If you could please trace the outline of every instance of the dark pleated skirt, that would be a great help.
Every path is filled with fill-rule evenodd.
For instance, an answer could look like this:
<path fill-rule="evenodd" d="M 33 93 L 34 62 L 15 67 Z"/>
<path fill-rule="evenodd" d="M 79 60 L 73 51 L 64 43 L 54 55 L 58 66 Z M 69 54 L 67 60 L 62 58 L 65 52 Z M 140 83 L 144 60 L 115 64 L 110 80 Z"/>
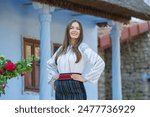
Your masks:
<path fill-rule="evenodd" d="M 86 100 L 87 98 L 86 92 L 83 82 L 78 81 L 74 80 L 56 80 L 55 83 L 56 88 L 55 99 L 58 100 Z"/>

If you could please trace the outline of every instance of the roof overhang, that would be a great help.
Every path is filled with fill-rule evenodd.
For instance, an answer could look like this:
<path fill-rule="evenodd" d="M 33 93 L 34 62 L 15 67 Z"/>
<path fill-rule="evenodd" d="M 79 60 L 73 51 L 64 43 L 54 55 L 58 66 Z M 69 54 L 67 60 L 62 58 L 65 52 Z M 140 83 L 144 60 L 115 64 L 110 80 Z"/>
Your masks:
<path fill-rule="evenodd" d="M 142 0 L 32 0 L 38 2 L 48 4 L 54 6 L 60 7 L 66 9 L 76 11 L 84 14 L 88 14 L 91 15 L 105 18 L 117 21 L 123 22 L 127 22 L 133 17 L 139 18 L 145 20 L 150 20 L 150 7 Z"/>

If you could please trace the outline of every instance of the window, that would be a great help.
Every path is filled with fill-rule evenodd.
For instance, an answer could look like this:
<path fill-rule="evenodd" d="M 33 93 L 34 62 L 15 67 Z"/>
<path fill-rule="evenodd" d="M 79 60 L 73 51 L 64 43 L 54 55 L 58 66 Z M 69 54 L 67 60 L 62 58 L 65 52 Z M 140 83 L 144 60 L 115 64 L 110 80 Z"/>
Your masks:
<path fill-rule="evenodd" d="M 62 44 L 57 43 L 53 43 L 53 55 L 61 45 Z"/>
<path fill-rule="evenodd" d="M 32 72 L 29 72 L 25 75 L 24 86 L 25 91 L 30 91 L 39 92 L 40 84 L 40 41 L 38 40 L 33 39 L 29 38 L 25 38 L 24 36 L 23 40 L 24 48 L 24 58 L 31 57 L 33 54 L 34 56 L 34 60 L 32 66 L 33 70 L 32 68 Z M 55 53 L 57 49 L 61 46 L 61 44 L 55 43 L 53 43 L 53 53 Z"/>
<path fill-rule="evenodd" d="M 34 60 L 32 66 L 33 70 L 32 68 L 32 72 L 29 72 L 25 75 L 24 86 L 25 91 L 30 91 L 39 92 L 40 75 L 40 41 L 38 40 L 27 38 L 23 38 L 24 48 L 24 58 L 30 57 L 30 56 L 34 55 Z"/>

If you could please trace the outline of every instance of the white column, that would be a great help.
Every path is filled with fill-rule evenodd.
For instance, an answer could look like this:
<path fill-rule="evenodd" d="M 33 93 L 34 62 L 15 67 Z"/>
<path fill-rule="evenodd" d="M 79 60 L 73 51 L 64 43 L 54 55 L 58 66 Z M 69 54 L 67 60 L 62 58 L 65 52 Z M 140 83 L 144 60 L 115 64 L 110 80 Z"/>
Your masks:
<path fill-rule="evenodd" d="M 46 63 L 49 58 L 50 58 L 51 54 L 51 40 L 50 35 L 52 34 L 50 34 L 51 18 L 52 17 L 51 12 L 55 9 L 52 7 L 53 8 L 49 7 L 51 6 L 43 5 L 43 11 L 42 9 L 43 13 L 40 16 L 41 29 L 40 36 L 40 92 L 39 99 L 50 99 L 51 94 L 50 89 L 50 85 L 48 85 L 48 78 L 47 65 Z"/>
<path fill-rule="evenodd" d="M 111 38 L 112 40 L 112 96 L 113 100 L 121 100 L 122 98 L 122 92 L 121 77 L 121 71 L 120 56 L 120 43 L 121 31 L 121 27 L 122 27 L 121 23 L 117 22 L 112 22 Z"/>

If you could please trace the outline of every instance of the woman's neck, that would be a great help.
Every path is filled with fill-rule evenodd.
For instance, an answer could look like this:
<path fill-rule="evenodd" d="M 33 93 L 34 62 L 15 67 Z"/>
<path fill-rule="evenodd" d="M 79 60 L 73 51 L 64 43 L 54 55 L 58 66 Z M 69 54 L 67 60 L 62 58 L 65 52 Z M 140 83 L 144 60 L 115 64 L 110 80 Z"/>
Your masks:
<path fill-rule="evenodd" d="M 75 45 L 76 41 L 76 39 L 71 39 L 71 42 L 70 43 L 72 46 Z"/>

